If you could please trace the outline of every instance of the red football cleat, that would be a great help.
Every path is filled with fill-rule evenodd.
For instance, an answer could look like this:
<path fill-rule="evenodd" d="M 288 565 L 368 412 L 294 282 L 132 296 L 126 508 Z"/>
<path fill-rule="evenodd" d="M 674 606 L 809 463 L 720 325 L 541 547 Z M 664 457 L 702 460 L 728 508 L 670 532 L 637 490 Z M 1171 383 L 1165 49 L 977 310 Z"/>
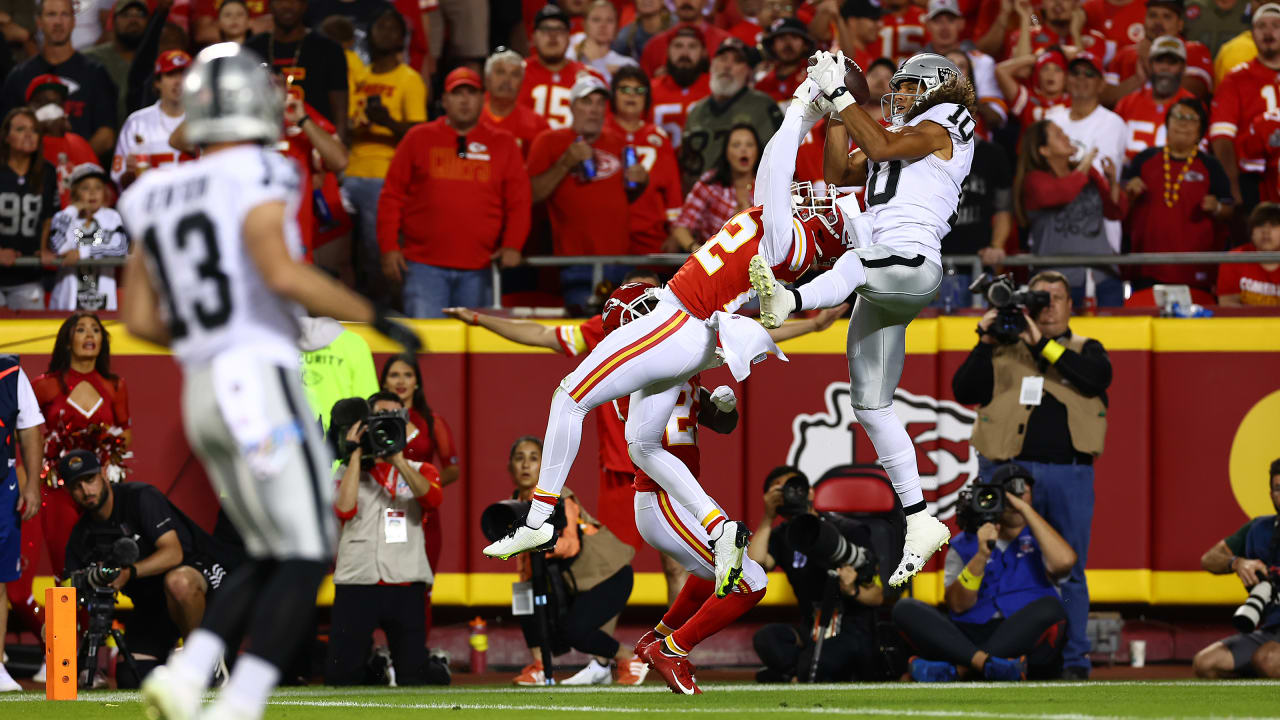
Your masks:
<path fill-rule="evenodd" d="M 663 652 L 655 646 L 649 656 L 652 669 L 661 676 L 673 692 L 686 695 L 703 694 L 694 679 L 694 667 L 687 657 L 676 657 Z"/>
<path fill-rule="evenodd" d="M 636 643 L 634 649 L 634 655 L 640 660 L 652 667 L 652 663 L 649 652 L 651 648 L 657 651 L 658 647 L 656 643 L 661 642 L 653 630 L 648 630 Z"/>

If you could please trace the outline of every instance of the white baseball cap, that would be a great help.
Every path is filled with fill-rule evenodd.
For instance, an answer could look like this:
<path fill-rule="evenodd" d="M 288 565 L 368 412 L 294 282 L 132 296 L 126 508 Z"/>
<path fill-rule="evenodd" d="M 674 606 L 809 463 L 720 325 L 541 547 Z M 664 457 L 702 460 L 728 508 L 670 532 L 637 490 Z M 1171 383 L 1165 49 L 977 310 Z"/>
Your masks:
<path fill-rule="evenodd" d="M 925 19 L 930 20 L 941 14 L 948 13 L 961 18 L 965 17 L 961 11 L 960 11 L 957 0 L 929 0 L 927 13 Z"/>

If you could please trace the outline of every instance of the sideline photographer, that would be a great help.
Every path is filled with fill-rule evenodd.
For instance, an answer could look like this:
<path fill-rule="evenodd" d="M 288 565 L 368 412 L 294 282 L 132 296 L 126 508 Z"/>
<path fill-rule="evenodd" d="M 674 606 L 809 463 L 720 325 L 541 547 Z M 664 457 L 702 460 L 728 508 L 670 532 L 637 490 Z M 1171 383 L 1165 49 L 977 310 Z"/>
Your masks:
<path fill-rule="evenodd" d="M 405 460 L 406 414 L 397 395 L 386 391 L 373 394 L 367 402 L 358 398 L 343 399 L 334 405 L 330 427 L 331 438 L 339 438 L 336 456 L 343 459 L 337 471 L 339 481 L 333 509 L 342 524 L 334 574 L 335 594 L 331 615 L 330 640 L 324 676 L 325 685 L 354 685 L 367 683 L 366 666 L 370 655 L 373 629 L 380 627 L 386 632 L 397 685 L 448 684 L 448 674 L 428 660 L 425 639 L 425 587 L 435 579 L 425 554 L 422 521 L 425 511 L 440 505 L 443 497 L 439 473 L 433 465 Z"/>
<path fill-rule="evenodd" d="M 799 626 L 785 623 L 769 624 L 757 631 L 752 644 L 766 667 L 757 673 L 757 682 L 790 682 L 797 678 L 807 680 L 815 645 L 815 622 L 826 588 L 829 567 L 833 566 L 839 577 L 839 613 L 834 627 L 827 627 L 815 680 L 819 682 L 868 680 L 880 679 L 874 610 L 884 602 L 884 592 L 874 554 L 870 552 L 871 534 L 867 527 L 837 513 L 819 513 L 812 507 L 813 491 L 807 477 L 796 467 L 782 466 L 772 469 L 764 481 L 764 515 L 748 546 L 747 555 L 770 571 L 779 566 L 786 575 L 803 614 Z M 828 535 L 828 541 L 839 535 L 835 543 L 816 542 L 801 549 L 795 541 L 801 533 L 792 532 L 797 525 L 806 525 L 822 534 L 824 525 L 837 531 Z M 814 552 L 819 546 L 837 545 L 839 558 Z M 780 516 L 785 520 L 775 528 L 774 521 Z"/>
<path fill-rule="evenodd" d="M 901 599 L 893 609 L 893 620 L 920 652 L 911 664 L 911 677 L 918 682 L 943 682 L 958 679 L 960 669 L 992 681 L 1053 678 L 1059 673 L 1061 644 L 1049 641 L 1046 631 L 1067 618 L 1055 587 L 1076 562 L 1075 553 L 1060 534 L 1031 507 L 1033 477 L 1024 468 L 1011 463 L 998 469 L 990 483 L 977 483 L 961 493 L 957 513 L 962 532 L 953 538 L 945 562 L 945 602 L 949 616 L 915 599 Z"/>
<path fill-rule="evenodd" d="M 1094 460 L 1102 453 L 1106 431 L 1107 392 L 1113 376 L 1110 362 L 1102 343 L 1072 332 L 1069 323 L 1072 307 L 1068 282 L 1061 273 L 1046 270 L 1032 277 L 1028 290 L 1046 294 L 1021 298 L 1025 302 L 998 307 L 1002 293 L 992 286 L 984 292 L 995 306 L 978 324 L 979 341 L 953 377 L 952 390 L 958 403 L 980 405 L 971 443 L 980 454 L 979 470 L 981 478 L 991 478 L 996 465 L 1014 460 L 1036 478 L 1034 509 L 1060 532 L 1078 556 L 1075 566 L 1060 587 L 1068 621 L 1063 674 L 1066 679 L 1087 679 L 1090 670 L 1087 626 L 1089 599 L 1085 571 L 1094 506 Z M 1021 309 L 1023 328 L 1013 335 L 1010 328 Z M 1012 294 L 1012 283 L 1006 280 L 1005 292 Z"/>
<path fill-rule="evenodd" d="M 66 549 L 65 571 L 80 591 L 124 592 L 133 601 L 134 611 L 126 630 L 127 643 L 142 677 L 127 677 L 127 673 L 117 673 L 118 687 L 133 687 L 167 656 L 178 640 L 200 625 L 208 599 L 240 561 L 239 553 L 211 537 L 180 511 L 154 486 L 140 482 L 109 483 L 95 453 L 78 448 L 59 458 L 57 471 L 83 514 L 72 529 Z M 125 565 L 116 547 L 123 537 L 136 541 L 136 560 Z"/>
<path fill-rule="evenodd" d="M 1203 678 L 1221 678 L 1255 674 L 1262 677 L 1280 678 L 1280 595 L 1275 591 L 1280 585 L 1280 472 L 1280 459 L 1276 459 L 1269 468 L 1269 484 L 1271 500 L 1278 514 L 1258 517 L 1246 523 L 1244 541 L 1238 553 L 1228 548 L 1230 559 L 1224 563 L 1220 562 L 1220 546 L 1231 548 L 1232 538 L 1221 541 L 1202 558 L 1202 564 L 1207 570 L 1221 574 L 1234 571 L 1249 591 L 1248 599 L 1236 611 L 1232 619 L 1238 633 L 1215 642 L 1197 653 L 1193 661 L 1193 667 L 1197 676 Z"/>

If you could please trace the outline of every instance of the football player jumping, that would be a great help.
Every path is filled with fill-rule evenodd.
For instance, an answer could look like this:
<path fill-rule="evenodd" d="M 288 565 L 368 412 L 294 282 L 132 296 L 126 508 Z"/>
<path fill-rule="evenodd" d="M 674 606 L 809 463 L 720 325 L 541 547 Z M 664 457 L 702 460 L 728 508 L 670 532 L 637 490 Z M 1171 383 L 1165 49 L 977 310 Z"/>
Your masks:
<path fill-rule="evenodd" d="M 940 241 L 947 232 L 972 161 L 974 122 L 965 108 L 974 103 L 974 92 L 955 64 L 940 55 L 922 52 L 906 60 L 891 78 L 890 91 L 881 100 L 881 112 L 893 125 L 886 129 L 859 105 L 870 100 L 862 70 L 839 54 L 819 52 L 808 73 L 837 111 L 856 147 L 839 177 L 826 177 L 827 183 L 839 186 L 866 185 L 867 212 L 849 220 L 858 248 L 842 256 L 831 269 L 797 290 L 779 284 L 770 257 L 758 256 L 751 261 L 751 281 L 761 300 L 761 322 L 775 328 L 793 311 L 833 306 L 858 293 L 847 338 L 852 401 L 856 418 L 868 434 L 905 510 L 907 523 L 903 557 L 889 584 L 901 586 L 951 537 L 946 526 L 928 513 L 921 489 L 914 445 L 892 408 L 893 396 L 904 366 L 906 326 L 935 295 L 941 280 Z"/>

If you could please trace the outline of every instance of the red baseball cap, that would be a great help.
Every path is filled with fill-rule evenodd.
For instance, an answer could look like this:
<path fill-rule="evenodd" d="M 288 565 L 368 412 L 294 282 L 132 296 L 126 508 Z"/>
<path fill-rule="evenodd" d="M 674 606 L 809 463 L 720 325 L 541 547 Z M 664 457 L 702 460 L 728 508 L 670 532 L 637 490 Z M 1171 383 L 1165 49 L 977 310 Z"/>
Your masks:
<path fill-rule="evenodd" d="M 190 55 L 184 51 L 179 49 L 172 49 L 160 54 L 155 63 L 154 72 L 157 76 L 177 71 L 184 70 L 190 65 L 192 59 Z"/>
<path fill-rule="evenodd" d="M 450 72 L 445 79 L 444 89 L 446 93 L 451 92 L 460 86 L 469 85 L 483 91 L 483 84 L 479 75 L 472 69 L 465 67 L 459 67 Z"/>
<path fill-rule="evenodd" d="M 28 85 L 26 90 L 25 99 L 29 102 L 34 94 L 40 89 L 47 86 L 56 86 L 62 90 L 64 97 L 69 93 L 69 89 L 58 75 L 47 73 L 36 76 Z"/>
<path fill-rule="evenodd" d="M 1103 68 L 1100 59 L 1090 51 L 1083 51 L 1078 53 L 1072 58 L 1068 64 L 1069 68 L 1079 62 L 1085 62 L 1095 69 L 1100 76 L 1104 74 Z"/>
<path fill-rule="evenodd" d="M 1056 50 L 1050 50 L 1043 53 L 1036 59 L 1032 75 L 1032 80 L 1033 86 L 1038 80 L 1038 76 L 1041 69 L 1046 65 L 1052 64 L 1057 65 L 1065 74 L 1067 62 L 1064 55 L 1060 52 Z"/>

